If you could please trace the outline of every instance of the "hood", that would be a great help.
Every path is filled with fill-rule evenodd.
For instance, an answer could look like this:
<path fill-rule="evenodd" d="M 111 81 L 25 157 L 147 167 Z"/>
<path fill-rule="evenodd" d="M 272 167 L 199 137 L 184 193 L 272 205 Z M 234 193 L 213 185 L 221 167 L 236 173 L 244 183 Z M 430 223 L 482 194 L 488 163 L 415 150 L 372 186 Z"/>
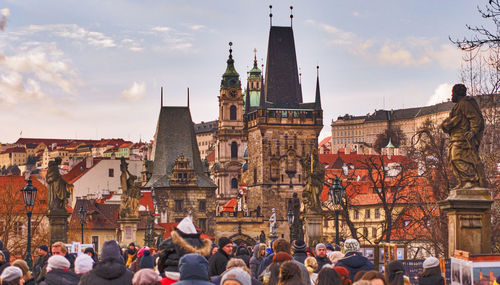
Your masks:
<path fill-rule="evenodd" d="M 202 256 L 198 254 L 186 254 L 180 259 L 179 263 L 180 279 L 183 280 L 204 280 L 209 281 L 208 267 L 208 263 L 207 259 Z"/>
<path fill-rule="evenodd" d="M 121 276 L 127 271 L 126 267 L 122 262 L 112 259 L 108 259 L 100 262 L 96 265 L 93 271 L 94 271 L 96 275 L 104 279 L 110 280 L 119 278 Z"/>
<path fill-rule="evenodd" d="M 359 268 L 363 267 L 366 263 L 366 258 L 365 258 L 359 253 L 353 252 L 349 252 L 351 253 L 347 253 L 343 259 L 340 260 L 346 265 L 352 268 Z"/>
<path fill-rule="evenodd" d="M 246 247 L 246 246 L 242 246 L 244 245 L 238 247 L 236 252 L 236 256 L 244 255 L 248 255 L 249 257 L 249 253 Z"/>
<path fill-rule="evenodd" d="M 79 281 L 79 276 L 74 273 L 70 271 L 66 271 L 62 269 L 54 269 L 47 273 L 47 274 L 45 278 L 45 282 L 49 285 L 71 284 L 77 284 Z"/>
<path fill-rule="evenodd" d="M 253 251 L 252 256 L 258 258 L 258 253 L 260 245 L 261 244 L 257 244 L 253 247 Z"/>

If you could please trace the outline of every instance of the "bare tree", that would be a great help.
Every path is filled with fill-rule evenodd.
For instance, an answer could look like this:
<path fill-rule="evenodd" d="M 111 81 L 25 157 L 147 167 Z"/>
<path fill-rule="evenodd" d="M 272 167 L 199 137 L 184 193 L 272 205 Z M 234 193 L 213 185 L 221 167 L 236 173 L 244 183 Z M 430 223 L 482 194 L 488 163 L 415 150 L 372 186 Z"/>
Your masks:
<path fill-rule="evenodd" d="M 381 153 L 381 149 L 385 147 L 389 142 L 390 141 L 396 147 L 400 147 L 400 146 L 405 144 L 406 143 L 406 139 L 404 134 L 400 128 L 396 126 L 392 126 L 388 128 L 384 131 L 384 132 L 378 135 L 377 136 L 375 142 L 373 143 L 373 147 L 377 153 Z"/>

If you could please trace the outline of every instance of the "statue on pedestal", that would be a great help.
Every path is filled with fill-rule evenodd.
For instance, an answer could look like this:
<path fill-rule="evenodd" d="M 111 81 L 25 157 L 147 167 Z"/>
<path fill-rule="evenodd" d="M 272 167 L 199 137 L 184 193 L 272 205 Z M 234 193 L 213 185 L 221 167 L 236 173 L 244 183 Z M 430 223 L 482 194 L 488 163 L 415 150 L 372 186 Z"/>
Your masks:
<path fill-rule="evenodd" d="M 275 208 L 272 208 L 272 213 L 269 219 L 270 235 L 270 237 L 274 237 L 276 236 L 277 222 L 276 213 Z"/>
<path fill-rule="evenodd" d="M 444 120 L 441 126 L 444 132 L 450 135 L 449 152 L 449 159 L 452 170 L 459 183 L 455 189 L 469 189 L 477 187 L 486 187 L 486 182 L 484 168 L 479 156 L 479 148 L 484 129 L 484 120 L 479 105 L 473 97 L 467 95 L 467 88 L 462 84 L 455 84 L 452 89 L 452 101 L 455 105 L 451 111 L 449 117 Z"/>
<path fill-rule="evenodd" d="M 72 190 L 72 185 L 67 183 L 61 176 L 59 172 L 59 166 L 61 163 L 61 158 L 57 157 L 54 161 L 49 162 L 46 176 L 46 180 L 48 185 L 48 201 L 49 213 L 60 212 L 67 213 L 65 208 L 68 202 L 68 199 Z"/>
<path fill-rule="evenodd" d="M 137 177 L 131 174 L 128 170 L 128 163 L 126 163 L 125 158 L 121 156 L 121 162 L 120 166 L 121 174 L 120 178 L 122 191 L 120 209 L 119 215 L 120 219 L 139 219 L 139 213 L 140 189 L 135 184 Z M 128 173 L 128 178 L 126 177 Z"/>
<path fill-rule="evenodd" d="M 324 168 L 322 164 L 319 160 L 317 149 L 313 149 L 312 153 L 310 155 L 306 160 L 304 164 L 304 173 L 306 184 L 303 191 L 302 195 L 304 203 L 304 211 L 309 213 L 321 214 L 321 206 L 320 195 L 323 188 L 324 175 L 325 173 Z"/>

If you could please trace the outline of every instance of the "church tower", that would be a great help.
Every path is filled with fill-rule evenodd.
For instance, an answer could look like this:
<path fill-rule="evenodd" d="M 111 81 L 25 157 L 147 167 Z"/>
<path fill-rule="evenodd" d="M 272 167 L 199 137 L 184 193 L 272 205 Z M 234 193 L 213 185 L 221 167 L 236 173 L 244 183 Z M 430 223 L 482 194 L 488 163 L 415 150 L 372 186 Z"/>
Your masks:
<path fill-rule="evenodd" d="M 270 26 L 265 75 L 260 81 L 259 103 L 256 105 L 246 102 L 244 119 L 245 129 L 248 134 L 248 202 L 250 211 L 260 208 L 265 221 L 271 216 L 273 207 L 275 208 L 278 221 L 286 220 L 289 202 L 295 192 L 301 198 L 304 187 L 304 175 L 303 166 L 313 150 L 318 148 L 318 137 L 323 125 L 323 118 L 319 88 L 319 77 L 316 85 L 315 102 L 303 103 L 302 91 L 298 72 L 293 30 L 292 27 Z M 289 230 L 287 222 L 278 222 L 277 236 L 288 236 Z M 251 92 L 247 92 L 246 100 L 252 103 Z"/>
<path fill-rule="evenodd" d="M 242 157 L 247 144 L 247 138 L 244 131 L 243 116 L 244 104 L 240 79 L 239 75 L 235 69 L 232 53 L 232 43 L 230 42 L 229 56 L 225 73 L 222 76 L 219 99 L 219 111 L 218 128 L 216 135 L 215 161 L 212 172 L 215 181 L 218 186 L 217 197 L 220 206 L 232 198 L 236 197 L 239 185 L 241 165 L 244 162 Z"/>

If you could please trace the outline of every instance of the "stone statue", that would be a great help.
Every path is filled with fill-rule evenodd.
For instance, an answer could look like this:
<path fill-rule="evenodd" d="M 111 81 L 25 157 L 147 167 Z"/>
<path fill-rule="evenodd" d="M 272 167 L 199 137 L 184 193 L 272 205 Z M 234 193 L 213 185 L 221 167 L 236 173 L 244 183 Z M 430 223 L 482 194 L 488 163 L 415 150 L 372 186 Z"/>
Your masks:
<path fill-rule="evenodd" d="M 120 179 L 122 190 L 120 209 L 120 219 L 139 219 L 139 213 L 140 189 L 135 184 L 137 177 L 131 174 L 128 170 L 128 163 L 126 163 L 125 158 L 121 156 L 121 161 L 120 168 L 121 172 Z M 128 173 L 128 178 L 126 177 Z"/>
<path fill-rule="evenodd" d="M 266 243 L 266 236 L 264 232 L 265 231 L 261 231 L 259 238 L 260 243 Z"/>
<path fill-rule="evenodd" d="M 271 237 L 275 237 L 276 236 L 277 222 L 276 213 L 275 208 L 272 208 L 272 213 L 269 219 L 270 235 Z"/>
<path fill-rule="evenodd" d="M 479 156 L 479 148 L 484 129 L 484 120 L 479 106 L 474 98 L 467 95 L 467 88 L 462 84 L 455 84 L 452 89 L 452 100 L 455 104 L 450 113 L 449 117 L 444 120 L 441 126 L 444 132 L 450 135 L 449 150 L 449 159 L 452 170 L 459 183 L 455 189 L 470 189 L 476 187 L 485 187 L 486 183 L 485 179 L 484 168 Z"/>
<path fill-rule="evenodd" d="M 304 203 L 304 208 L 305 212 L 320 214 L 321 212 L 321 206 L 320 195 L 323 188 L 324 176 L 325 173 L 324 168 L 318 157 L 317 149 L 313 149 L 312 153 L 307 158 L 304 164 L 304 173 L 306 185 L 305 186 L 302 195 Z"/>
<path fill-rule="evenodd" d="M 61 176 L 59 172 L 59 166 L 61 163 L 61 158 L 57 157 L 54 161 L 49 162 L 48 168 L 46 176 L 46 180 L 48 185 L 48 202 L 49 212 L 52 213 L 58 211 L 66 212 L 65 208 L 67 204 L 70 193 L 73 189 L 73 185 L 67 183 Z"/>

